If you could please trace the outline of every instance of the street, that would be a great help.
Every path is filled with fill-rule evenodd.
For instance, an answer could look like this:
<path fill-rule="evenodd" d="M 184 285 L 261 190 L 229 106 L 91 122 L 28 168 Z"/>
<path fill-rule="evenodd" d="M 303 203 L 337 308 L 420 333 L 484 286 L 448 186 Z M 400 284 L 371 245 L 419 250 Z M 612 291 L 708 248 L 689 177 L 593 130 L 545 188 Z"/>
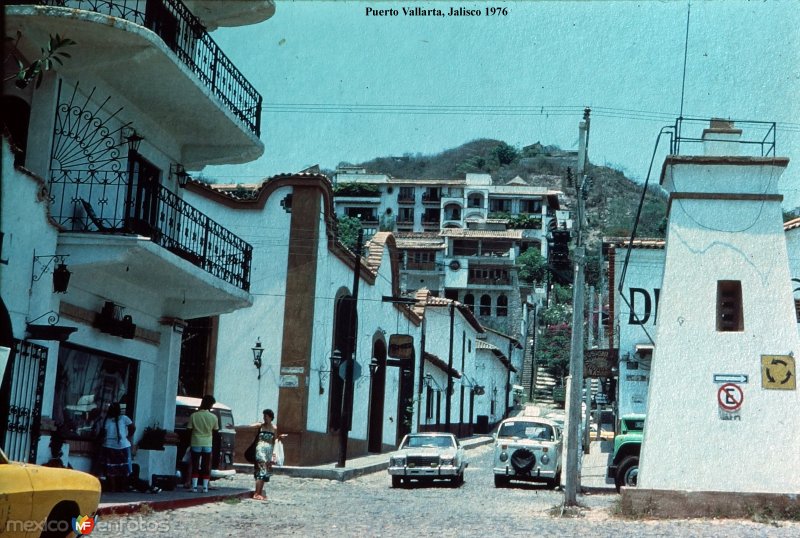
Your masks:
<path fill-rule="evenodd" d="M 179 537 L 272 536 L 476 536 L 609 536 L 714 536 L 737 537 L 770 536 L 800 536 L 800 522 L 773 521 L 765 518 L 759 522 L 747 520 L 671 520 L 623 519 L 616 514 L 619 496 L 615 494 L 579 495 L 580 508 L 559 518 L 563 492 L 546 490 L 545 486 L 519 483 L 504 489 L 495 489 L 491 469 L 491 444 L 467 452 L 468 466 L 465 485 L 457 489 L 446 483 L 418 486 L 407 489 L 392 489 L 387 472 L 379 472 L 345 482 L 275 476 L 265 489 L 268 501 L 235 500 L 170 511 L 142 513 L 121 517 L 106 517 L 97 522 L 97 536 L 138 536 L 142 535 Z M 240 474 L 234 479 L 245 488 L 252 484 L 252 477 Z"/>

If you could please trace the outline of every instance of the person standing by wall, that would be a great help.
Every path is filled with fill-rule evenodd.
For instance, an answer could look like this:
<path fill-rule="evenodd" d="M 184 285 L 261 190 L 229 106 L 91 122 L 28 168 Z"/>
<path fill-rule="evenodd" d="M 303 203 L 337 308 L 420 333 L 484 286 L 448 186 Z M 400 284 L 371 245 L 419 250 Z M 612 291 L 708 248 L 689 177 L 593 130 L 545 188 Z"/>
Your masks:
<path fill-rule="evenodd" d="M 198 492 L 198 479 L 202 480 L 202 492 L 208 492 L 212 454 L 213 432 L 219 429 L 219 423 L 217 417 L 210 411 L 216 402 L 212 395 L 206 395 L 202 398 L 200 409 L 192 414 L 189 418 L 188 427 L 191 431 L 191 441 L 192 477 L 191 482 L 192 492 Z"/>
<path fill-rule="evenodd" d="M 135 426 L 129 416 L 121 414 L 121 407 L 119 403 L 115 402 L 109 406 L 104 424 L 104 438 L 102 450 L 105 466 L 105 472 L 110 491 L 125 491 L 128 486 L 128 479 L 132 471 L 131 452 L 131 439 L 135 430 Z"/>
<path fill-rule="evenodd" d="M 276 440 L 286 437 L 286 434 L 279 435 L 276 427 L 273 423 L 274 417 L 274 412 L 270 409 L 263 409 L 263 423 L 259 424 L 258 440 L 256 445 L 255 456 L 256 460 L 254 473 L 255 479 L 255 492 L 252 499 L 259 500 L 267 500 L 263 493 L 264 484 L 269 481 L 272 473 L 273 460 L 273 456 Z"/>

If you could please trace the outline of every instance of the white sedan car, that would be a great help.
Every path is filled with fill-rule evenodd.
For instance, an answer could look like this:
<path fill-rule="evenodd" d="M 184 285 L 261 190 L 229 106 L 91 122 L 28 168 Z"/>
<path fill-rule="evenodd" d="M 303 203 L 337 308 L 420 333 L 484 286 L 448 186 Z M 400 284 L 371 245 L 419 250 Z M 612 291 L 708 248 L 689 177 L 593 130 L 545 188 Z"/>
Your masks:
<path fill-rule="evenodd" d="M 495 436 L 493 474 L 496 488 L 506 486 L 512 480 L 535 482 L 542 482 L 552 489 L 559 485 L 561 477 L 561 465 L 562 443 L 561 428 L 557 422 L 539 417 L 516 417 L 502 421 Z"/>
<path fill-rule="evenodd" d="M 392 481 L 392 487 L 399 487 L 404 483 L 408 484 L 412 479 L 420 481 L 449 480 L 456 488 L 463 483 L 465 470 L 468 464 L 465 459 L 464 450 L 454 435 L 449 433 L 414 433 L 406 435 L 400 445 L 399 450 L 391 455 L 388 471 Z"/>

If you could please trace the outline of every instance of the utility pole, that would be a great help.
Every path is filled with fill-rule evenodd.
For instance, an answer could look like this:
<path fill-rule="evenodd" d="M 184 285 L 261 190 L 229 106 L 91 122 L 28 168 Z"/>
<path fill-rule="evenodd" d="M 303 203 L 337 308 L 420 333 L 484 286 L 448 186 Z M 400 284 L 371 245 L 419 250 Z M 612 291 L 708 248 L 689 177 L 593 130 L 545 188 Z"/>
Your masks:
<path fill-rule="evenodd" d="M 453 381 L 452 377 L 453 363 L 453 350 L 454 328 L 454 302 L 451 300 L 449 307 L 450 322 L 449 333 L 449 346 L 448 369 L 448 376 L 446 400 L 446 411 L 445 418 L 446 430 L 449 434 L 451 426 L 451 397 L 453 390 Z"/>
<path fill-rule="evenodd" d="M 577 217 L 574 222 L 575 247 L 573 253 L 574 276 L 573 281 L 573 310 L 570 367 L 571 384 L 568 396 L 569 408 L 567 431 L 567 445 L 564 505 L 569 506 L 577 506 L 577 493 L 580 487 L 579 464 L 579 428 L 581 420 L 581 393 L 583 386 L 583 369 L 584 365 L 583 332 L 584 275 L 585 257 L 582 235 L 584 224 L 584 190 L 586 183 L 588 162 L 587 158 L 590 108 L 584 110 L 584 117 L 579 126 L 579 143 L 577 179 Z"/>
<path fill-rule="evenodd" d="M 339 457 L 336 467 L 345 467 L 346 463 L 348 439 L 352 424 L 354 381 L 354 363 L 356 359 L 357 335 L 357 305 L 360 279 L 361 253 L 363 238 L 363 229 L 358 229 L 355 257 L 352 303 L 349 313 L 350 317 L 348 325 L 350 331 L 348 337 L 349 344 L 345 350 L 346 354 L 342 358 L 345 369 L 345 380 L 342 407 L 342 421 L 340 435 Z M 333 371 L 331 375 L 337 375 Z"/>

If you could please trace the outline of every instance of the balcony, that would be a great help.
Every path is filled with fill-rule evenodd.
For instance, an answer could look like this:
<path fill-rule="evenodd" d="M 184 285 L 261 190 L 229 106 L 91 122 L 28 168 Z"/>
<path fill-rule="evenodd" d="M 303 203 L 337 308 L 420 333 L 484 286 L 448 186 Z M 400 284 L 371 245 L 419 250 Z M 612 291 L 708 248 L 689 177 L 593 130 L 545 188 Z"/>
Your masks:
<path fill-rule="evenodd" d="M 416 198 L 414 194 L 399 194 L 397 200 L 398 204 L 415 204 L 416 200 Z"/>
<path fill-rule="evenodd" d="M 177 142 L 182 152 L 180 160 L 190 169 L 210 164 L 245 162 L 257 158 L 264 150 L 260 141 L 262 97 L 210 36 L 201 23 L 180 0 L 42 0 L 27 2 L 11 0 L 6 7 L 6 23 L 9 33 L 19 29 L 23 36 L 19 50 L 30 57 L 38 56 L 41 44 L 47 42 L 48 35 L 58 33 L 77 42 L 69 51 L 73 57 L 57 68 L 60 72 L 92 84 L 92 79 L 99 79 L 123 95 Z"/>
<path fill-rule="evenodd" d="M 441 195 L 438 193 L 433 193 L 427 192 L 422 194 L 422 200 L 423 204 L 434 204 L 439 205 L 441 201 Z"/>
<path fill-rule="evenodd" d="M 437 263 L 434 261 L 407 261 L 405 269 L 407 270 L 426 271 L 437 271 Z"/>
<path fill-rule="evenodd" d="M 143 181 L 133 184 L 127 172 L 108 170 L 101 171 L 85 170 L 53 170 L 49 183 L 51 218 L 66 232 L 93 234 L 132 235 L 147 237 L 152 242 L 208 273 L 244 291 L 248 291 L 250 286 L 250 267 L 252 256 L 252 246 L 159 184 L 149 185 Z"/>

